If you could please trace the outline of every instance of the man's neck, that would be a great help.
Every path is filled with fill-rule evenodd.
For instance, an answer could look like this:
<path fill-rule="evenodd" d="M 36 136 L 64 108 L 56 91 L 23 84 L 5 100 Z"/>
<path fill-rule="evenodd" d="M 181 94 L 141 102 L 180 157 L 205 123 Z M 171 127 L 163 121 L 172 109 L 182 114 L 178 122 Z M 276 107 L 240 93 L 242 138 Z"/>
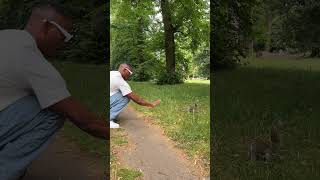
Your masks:
<path fill-rule="evenodd" d="M 31 28 L 30 29 L 27 25 L 24 30 L 25 31 L 29 33 L 35 42 L 37 44 L 38 44 L 37 35 L 36 37 L 37 32 L 34 32 Z"/>

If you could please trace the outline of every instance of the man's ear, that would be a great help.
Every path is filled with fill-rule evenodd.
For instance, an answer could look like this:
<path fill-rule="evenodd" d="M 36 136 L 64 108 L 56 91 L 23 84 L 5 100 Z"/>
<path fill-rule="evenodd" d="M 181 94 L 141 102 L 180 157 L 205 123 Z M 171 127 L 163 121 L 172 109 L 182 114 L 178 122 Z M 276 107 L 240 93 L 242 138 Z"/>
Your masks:
<path fill-rule="evenodd" d="M 50 26 L 50 24 L 48 20 L 47 19 L 43 19 L 42 22 L 41 27 L 40 25 L 41 30 L 40 33 L 41 31 L 41 36 L 44 36 L 41 38 L 44 38 L 48 33 Z"/>

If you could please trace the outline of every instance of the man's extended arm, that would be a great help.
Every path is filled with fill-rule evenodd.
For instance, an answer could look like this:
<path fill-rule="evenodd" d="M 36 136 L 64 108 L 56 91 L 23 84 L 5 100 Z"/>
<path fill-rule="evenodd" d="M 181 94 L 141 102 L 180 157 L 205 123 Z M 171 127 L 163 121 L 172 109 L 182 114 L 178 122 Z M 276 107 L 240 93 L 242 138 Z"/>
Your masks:
<path fill-rule="evenodd" d="M 142 98 L 136 94 L 132 92 L 133 93 L 130 93 L 126 96 L 130 99 L 137 103 L 137 104 L 151 108 L 153 108 L 158 105 L 159 105 L 161 101 L 159 100 L 157 100 L 152 103 L 150 103 L 146 101 Z"/>
<path fill-rule="evenodd" d="M 81 129 L 93 136 L 103 139 L 109 139 L 109 127 L 107 127 L 107 121 L 103 120 L 102 118 L 91 112 L 83 105 L 75 100 L 74 98 L 70 97 L 69 97 L 49 107 L 54 111 L 64 114 L 69 120 Z"/>

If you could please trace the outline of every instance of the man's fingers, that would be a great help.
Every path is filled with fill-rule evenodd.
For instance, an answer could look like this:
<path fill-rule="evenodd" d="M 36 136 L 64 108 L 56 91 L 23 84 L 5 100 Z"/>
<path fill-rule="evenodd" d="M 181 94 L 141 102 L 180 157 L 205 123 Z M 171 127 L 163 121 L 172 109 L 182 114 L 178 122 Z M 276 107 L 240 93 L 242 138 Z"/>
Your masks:
<path fill-rule="evenodd" d="M 151 104 L 153 105 L 151 106 L 146 107 L 149 109 L 152 109 L 161 103 L 161 100 L 159 99 L 155 101 Z"/>
<path fill-rule="evenodd" d="M 157 100 L 153 103 L 155 106 L 156 106 L 160 104 L 161 102 L 161 100 L 159 99 Z"/>

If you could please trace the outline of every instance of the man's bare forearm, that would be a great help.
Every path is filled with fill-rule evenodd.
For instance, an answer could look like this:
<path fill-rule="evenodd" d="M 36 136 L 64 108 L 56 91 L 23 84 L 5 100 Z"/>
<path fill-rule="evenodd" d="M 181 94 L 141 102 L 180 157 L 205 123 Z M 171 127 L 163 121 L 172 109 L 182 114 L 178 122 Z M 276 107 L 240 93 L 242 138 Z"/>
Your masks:
<path fill-rule="evenodd" d="M 107 122 L 101 118 L 100 118 L 96 116 L 96 117 L 92 114 L 94 116 L 90 117 L 86 117 L 92 122 L 83 125 L 81 124 L 77 125 L 77 122 L 73 122 L 73 120 L 69 120 L 71 121 L 80 128 L 91 135 L 96 137 L 99 138 L 105 139 L 109 139 L 109 127 L 107 127 Z M 99 120 L 100 119 L 102 120 Z"/>
<path fill-rule="evenodd" d="M 142 98 L 136 94 L 132 93 L 131 92 L 128 96 L 127 94 L 128 98 L 132 99 L 135 103 L 136 103 L 140 105 L 149 107 L 153 107 L 153 104 L 150 103 L 146 101 Z"/>
<path fill-rule="evenodd" d="M 109 128 L 107 125 L 107 121 L 102 119 L 102 118 L 95 114 L 91 112 L 83 105 L 71 97 L 69 97 L 50 107 L 53 110 L 62 113 L 73 123 L 79 128 L 93 136 L 104 139 L 109 139 Z"/>

